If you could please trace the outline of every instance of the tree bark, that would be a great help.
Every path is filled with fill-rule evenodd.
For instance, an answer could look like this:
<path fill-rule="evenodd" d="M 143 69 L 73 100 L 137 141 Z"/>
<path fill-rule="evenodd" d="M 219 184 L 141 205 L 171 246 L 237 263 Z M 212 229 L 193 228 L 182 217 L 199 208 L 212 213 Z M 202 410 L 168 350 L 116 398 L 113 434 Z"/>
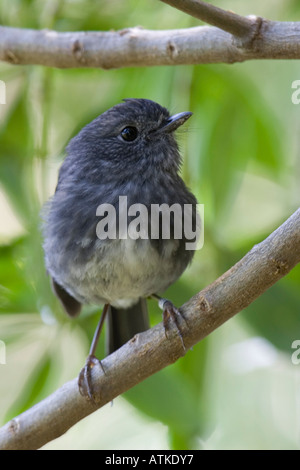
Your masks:
<path fill-rule="evenodd" d="M 231 64 L 237 62 L 256 59 L 300 59 L 300 22 L 273 22 L 264 20 L 260 30 L 260 34 L 250 47 L 228 33 L 215 27 L 203 26 L 186 29 L 161 31 L 153 31 L 140 28 L 134 28 L 113 32 L 59 32 L 47 30 L 35 30 L 15 28 L 0 26 L 0 60 L 17 65 L 40 65 L 59 68 L 85 68 L 89 67 L 107 69 L 131 67 L 223 63 Z"/>
<path fill-rule="evenodd" d="M 255 16 L 243 17 L 232 12 L 223 10 L 200 0 L 160 0 L 213 25 L 212 27 L 204 26 L 177 30 L 153 31 L 135 27 L 118 31 L 100 32 L 59 32 L 48 30 L 34 30 L 0 26 L 0 60 L 17 65 L 41 65 L 60 68 L 79 68 L 88 67 L 108 69 L 126 67 L 134 67 L 193 64 L 232 63 L 256 59 L 300 59 L 300 22 L 276 22 Z"/>

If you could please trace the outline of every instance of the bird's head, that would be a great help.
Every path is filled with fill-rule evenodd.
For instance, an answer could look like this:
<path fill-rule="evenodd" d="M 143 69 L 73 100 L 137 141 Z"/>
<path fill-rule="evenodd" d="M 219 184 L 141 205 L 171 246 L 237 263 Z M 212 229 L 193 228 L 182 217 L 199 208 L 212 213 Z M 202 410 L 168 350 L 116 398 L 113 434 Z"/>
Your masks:
<path fill-rule="evenodd" d="M 76 164 L 83 173 L 83 177 L 97 178 L 97 174 L 103 178 L 108 173 L 114 175 L 121 173 L 131 175 L 153 170 L 172 172 L 177 172 L 180 165 L 180 156 L 174 134 L 177 128 L 183 124 L 193 114 L 189 112 L 184 112 L 171 116 L 167 109 L 152 101 L 145 99 L 126 99 L 121 103 L 116 105 L 99 116 L 80 131 L 78 135 L 71 140 L 67 148 L 68 160 Z"/>

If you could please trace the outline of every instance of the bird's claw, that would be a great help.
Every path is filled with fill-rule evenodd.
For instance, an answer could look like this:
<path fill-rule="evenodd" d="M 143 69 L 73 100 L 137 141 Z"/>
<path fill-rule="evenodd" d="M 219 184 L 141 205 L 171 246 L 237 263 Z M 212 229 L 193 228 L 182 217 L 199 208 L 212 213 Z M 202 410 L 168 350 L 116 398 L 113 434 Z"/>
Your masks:
<path fill-rule="evenodd" d="M 167 331 L 169 327 L 169 321 L 172 320 L 176 327 L 178 335 L 181 341 L 184 351 L 186 351 L 186 347 L 184 342 L 180 325 L 180 319 L 181 319 L 185 320 L 179 309 L 175 307 L 171 301 L 162 298 L 159 302 L 159 306 L 163 311 L 163 325 L 165 330 L 165 334 L 167 338 Z"/>
<path fill-rule="evenodd" d="M 100 366 L 103 372 L 105 373 L 103 366 L 100 360 L 99 360 L 93 355 L 88 355 L 85 365 L 81 370 L 78 377 L 78 384 L 79 390 L 81 395 L 87 399 L 97 405 L 97 399 L 96 401 L 93 388 L 92 375 L 92 369 L 97 366 Z"/>

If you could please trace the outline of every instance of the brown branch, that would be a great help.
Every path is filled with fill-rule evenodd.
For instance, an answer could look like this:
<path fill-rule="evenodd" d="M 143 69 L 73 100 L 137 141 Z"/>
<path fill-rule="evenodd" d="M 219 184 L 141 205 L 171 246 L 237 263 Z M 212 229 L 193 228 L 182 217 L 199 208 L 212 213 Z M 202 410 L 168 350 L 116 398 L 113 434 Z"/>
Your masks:
<path fill-rule="evenodd" d="M 200 0 L 161 0 L 161 1 L 211 25 L 218 27 L 225 31 L 245 40 L 250 43 L 251 43 L 256 35 L 262 21 L 262 18 L 258 17 L 243 17 L 231 11 L 227 11 Z"/>
<path fill-rule="evenodd" d="M 102 361 L 106 373 L 104 374 L 100 366 L 93 369 L 92 379 L 97 405 L 90 403 L 78 393 L 77 378 L 67 383 L 47 398 L 11 421 L 0 429 L 0 449 L 36 449 L 53 439 L 58 437 L 80 420 L 135 385 L 183 356 L 185 352 L 176 330 L 172 330 L 167 340 L 162 323 L 151 329 L 137 335 L 120 349 Z M 182 325 L 183 337 L 187 350 L 251 303 L 267 289 L 290 271 L 300 260 L 300 208 L 291 217 L 265 240 L 251 249 L 240 261 L 209 286 L 197 294 L 182 306 L 181 310 L 186 320 Z"/>

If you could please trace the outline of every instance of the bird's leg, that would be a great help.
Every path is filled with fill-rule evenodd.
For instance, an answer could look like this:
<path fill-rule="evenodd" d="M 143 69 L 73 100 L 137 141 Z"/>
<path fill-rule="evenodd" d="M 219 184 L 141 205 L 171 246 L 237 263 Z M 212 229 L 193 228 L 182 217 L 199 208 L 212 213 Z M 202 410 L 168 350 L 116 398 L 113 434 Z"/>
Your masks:
<path fill-rule="evenodd" d="M 179 322 L 181 318 L 186 321 L 179 309 L 174 306 L 172 302 L 167 299 L 161 297 L 156 294 L 152 294 L 151 297 L 158 300 L 158 305 L 163 312 L 163 323 L 165 334 L 167 339 L 167 331 L 169 327 L 169 323 L 170 319 L 174 322 L 184 350 L 186 350 Z"/>
<path fill-rule="evenodd" d="M 94 402 L 93 389 L 91 377 L 91 369 L 97 365 L 100 365 L 104 373 L 105 373 L 103 366 L 100 360 L 96 359 L 95 353 L 98 342 L 103 326 L 109 308 L 109 304 L 105 304 L 98 324 L 95 332 L 87 359 L 85 365 L 80 372 L 78 379 L 78 385 L 80 394 Z"/>

